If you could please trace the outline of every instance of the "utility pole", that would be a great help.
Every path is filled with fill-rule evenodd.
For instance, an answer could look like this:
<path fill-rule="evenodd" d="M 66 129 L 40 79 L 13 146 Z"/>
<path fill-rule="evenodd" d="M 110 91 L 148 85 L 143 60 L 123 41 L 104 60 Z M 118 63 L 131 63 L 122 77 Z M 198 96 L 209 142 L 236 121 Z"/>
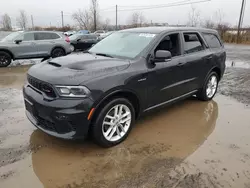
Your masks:
<path fill-rule="evenodd" d="M 241 42 L 240 41 L 240 30 L 242 26 L 243 21 L 243 17 L 245 6 L 245 0 L 242 0 L 242 4 L 240 14 L 238 26 L 237 37 L 237 43 Z"/>
<path fill-rule="evenodd" d="M 64 27 L 64 20 L 63 11 L 61 11 L 61 15 L 62 23 L 62 27 Z"/>
<path fill-rule="evenodd" d="M 116 31 L 118 28 L 118 24 L 117 26 L 118 20 L 118 6 L 116 4 Z"/>
<path fill-rule="evenodd" d="M 32 30 L 34 30 L 34 24 L 33 19 L 33 15 L 31 15 L 31 20 L 32 26 Z"/>

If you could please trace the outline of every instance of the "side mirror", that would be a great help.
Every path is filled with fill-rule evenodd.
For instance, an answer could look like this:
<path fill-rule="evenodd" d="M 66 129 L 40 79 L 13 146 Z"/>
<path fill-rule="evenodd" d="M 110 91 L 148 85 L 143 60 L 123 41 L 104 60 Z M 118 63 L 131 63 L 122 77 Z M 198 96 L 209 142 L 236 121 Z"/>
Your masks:
<path fill-rule="evenodd" d="M 172 56 L 170 51 L 164 50 L 159 50 L 157 51 L 156 51 L 154 60 L 152 61 L 156 63 L 165 62 L 171 60 Z"/>
<path fill-rule="evenodd" d="M 20 39 L 13 41 L 17 44 L 21 43 L 23 41 Z"/>
<path fill-rule="evenodd" d="M 77 38 L 77 42 L 81 41 L 80 37 L 78 40 Z"/>

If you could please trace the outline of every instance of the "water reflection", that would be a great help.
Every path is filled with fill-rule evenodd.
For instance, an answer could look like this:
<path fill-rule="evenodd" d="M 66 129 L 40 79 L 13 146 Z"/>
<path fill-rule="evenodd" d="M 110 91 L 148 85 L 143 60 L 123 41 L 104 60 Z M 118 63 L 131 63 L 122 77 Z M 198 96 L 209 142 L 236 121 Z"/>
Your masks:
<path fill-rule="evenodd" d="M 201 102 L 192 99 L 186 101 L 150 114 L 146 117 L 138 121 L 128 138 L 125 142 L 113 148 L 105 149 L 99 147 L 89 142 L 79 142 L 65 141 L 51 137 L 37 130 L 33 132 L 30 138 L 30 144 L 33 149 L 32 158 L 33 170 L 45 188 L 64 187 L 116 187 L 125 181 L 128 182 L 132 180 L 137 181 L 146 181 L 152 174 L 152 172 L 162 168 L 170 168 L 178 164 L 185 158 L 193 152 L 204 142 L 214 129 L 218 115 L 218 107 L 216 102 Z"/>

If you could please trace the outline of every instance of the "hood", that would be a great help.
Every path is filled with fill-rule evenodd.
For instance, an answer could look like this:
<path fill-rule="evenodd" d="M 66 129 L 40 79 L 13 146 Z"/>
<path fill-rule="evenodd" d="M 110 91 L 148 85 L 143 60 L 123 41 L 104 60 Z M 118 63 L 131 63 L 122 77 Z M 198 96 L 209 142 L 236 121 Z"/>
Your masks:
<path fill-rule="evenodd" d="M 83 54 L 78 54 L 70 55 L 53 59 L 47 61 L 33 66 L 29 69 L 28 74 L 40 80 L 56 85 L 78 85 L 85 82 L 97 77 L 103 76 L 127 69 L 130 64 L 128 60 L 123 60 L 119 59 L 100 56 L 96 56 L 91 54 L 85 54 L 81 53 Z"/>

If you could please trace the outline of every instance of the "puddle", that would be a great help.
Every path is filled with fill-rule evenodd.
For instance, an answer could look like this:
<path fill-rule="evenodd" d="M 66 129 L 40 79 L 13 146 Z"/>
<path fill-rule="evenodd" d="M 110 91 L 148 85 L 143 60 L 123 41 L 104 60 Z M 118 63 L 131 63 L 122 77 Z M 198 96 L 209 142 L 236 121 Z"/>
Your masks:
<path fill-rule="evenodd" d="M 175 179 L 180 179 L 184 170 L 178 170 L 182 165 L 185 170 L 184 176 L 189 179 L 201 177 L 202 181 L 206 182 L 208 177 L 211 178 L 209 174 L 203 174 L 199 176 L 196 174 L 192 175 L 192 171 L 196 172 L 198 168 L 201 172 L 206 171 L 217 171 L 215 164 L 222 167 L 218 168 L 219 173 L 224 172 L 223 168 L 231 168 L 243 165 L 240 160 L 234 159 L 235 161 L 223 159 L 230 153 L 242 148 L 242 144 L 246 147 L 246 141 L 250 141 L 248 136 L 250 127 L 248 115 L 250 111 L 246 109 L 239 103 L 232 101 L 228 98 L 222 96 L 218 96 L 215 101 L 207 102 L 200 102 L 193 98 L 179 103 L 171 107 L 164 108 L 156 112 L 151 113 L 147 116 L 139 120 L 127 140 L 123 143 L 113 148 L 105 149 L 99 147 L 89 141 L 66 141 L 49 136 L 34 128 L 25 118 L 21 118 L 15 125 L 5 120 L 6 124 L 0 128 L 8 130 L 9 136 L 1 144 L 1 150 L 2 155 L 15 160 L 1 165 L 0 170 L 3 174 L 3 178 L 0 182 L 1 187 L 43 187 L 47 188 L 62 187 L 69 187 L 74 188 L 85 187 L 151 187 L 162 181 L 163 185 L 177 183 Z M 13 117 L 23 116 L 24 111 L 20 109 Z M 234 117 L 236 112 L 241 114 L 241 117 Z M 165 182 L 169 176 L 173 177 L 171 181 Z M 190 168 L 187 163 L 198 166 Z M 10 113 L 6 108 L 6 114 L 11 117 Z M 240 157 L 240 154 L 236 153 L 232 156 Z M 238 170 L 237 173 L 241 174 L 243 170 Z M 250 163 L 246 158 L 246 164 Z M 220 161 L 218 164 L 212 161 Z M 210 185 L 208 182 L 203 185 Z M 15 133 L 19 129 L 20 133 Z"/>

